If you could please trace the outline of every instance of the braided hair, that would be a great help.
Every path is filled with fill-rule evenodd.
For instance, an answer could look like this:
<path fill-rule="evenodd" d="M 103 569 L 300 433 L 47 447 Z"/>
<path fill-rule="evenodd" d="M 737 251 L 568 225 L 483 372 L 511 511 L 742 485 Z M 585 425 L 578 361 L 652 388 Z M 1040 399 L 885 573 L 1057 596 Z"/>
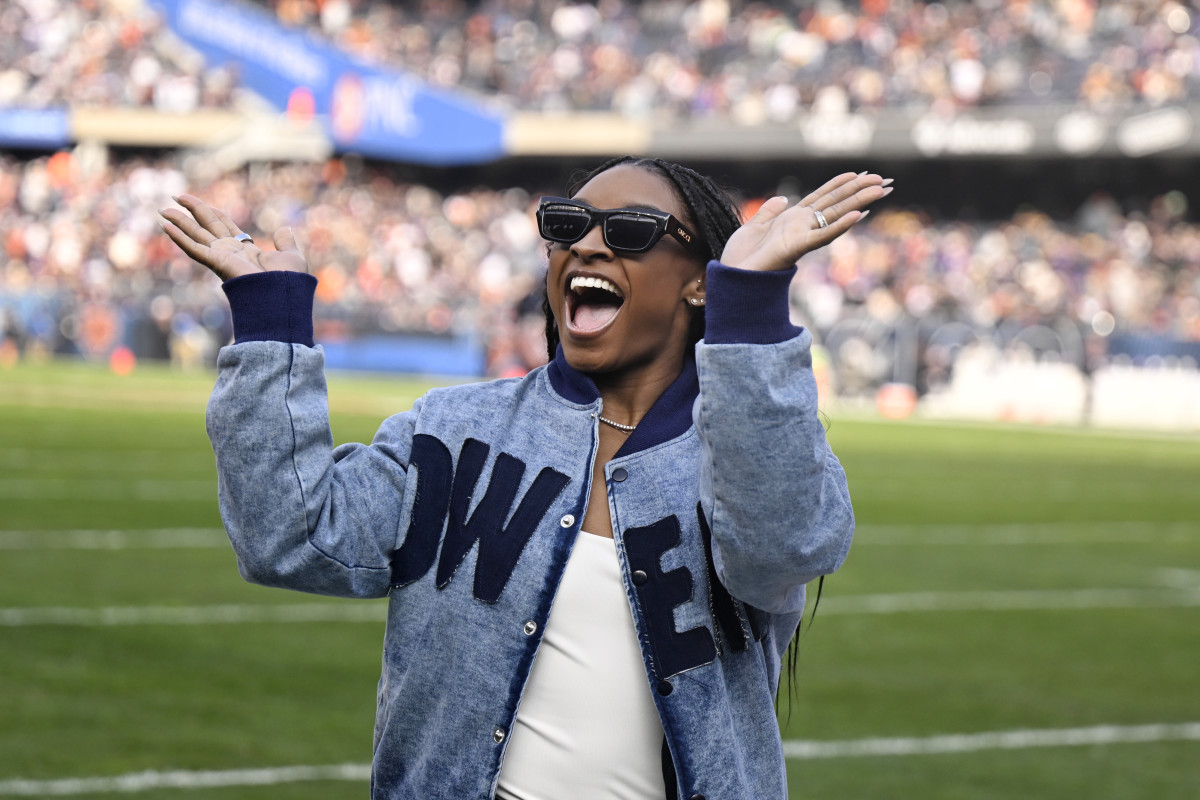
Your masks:
<path fill-rule="evenodd" d="M 625 156 L 609 160 L 590 171 L 575 178 L 569 187 L 568 196 L 572 197 L 587 183 L 598 175 L 617 166 L 627 165 L 641 168 L 663 177 L 673 187 L 687 209 L 687 220 L 697 232 L 699 242 L 707 260 L 719 259 L 729 238 L 741 224 L 741 219 L 731 195 L 713 179 L 682 165 L 656 158 Z M 548 358 L 554 360 L 559 342 L 559 334 L 547 293 L 543 297 Z M 704 306 L 690 307 L 692 315 L 689 330 L 689 346 L 703 338 L 705 326 Z"/>

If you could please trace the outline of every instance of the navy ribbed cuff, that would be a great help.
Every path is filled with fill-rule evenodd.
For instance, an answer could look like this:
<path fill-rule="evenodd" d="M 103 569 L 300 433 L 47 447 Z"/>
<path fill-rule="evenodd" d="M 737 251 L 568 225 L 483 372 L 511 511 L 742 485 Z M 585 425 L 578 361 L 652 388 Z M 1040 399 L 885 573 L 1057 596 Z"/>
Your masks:
<path fill-rule="evenodd" d="M 754 271 L 732 268 L 713 260 L 707 266 L 705 341 L 710 344 L 774 344 L 794 338 L 801 330 L 791 324 L 788 293 L 796 268 L 774 271 Z"/>
<path fill-rule="evenodd" d="M 309 274 L 286 271 L 266 271 L 237 277 L 224 282 L 222 287 L 230 303 L 235 343 L 255 341 L 276 341 L 314 346 L 313 331 L 313 306 L 317 279 Z"/>

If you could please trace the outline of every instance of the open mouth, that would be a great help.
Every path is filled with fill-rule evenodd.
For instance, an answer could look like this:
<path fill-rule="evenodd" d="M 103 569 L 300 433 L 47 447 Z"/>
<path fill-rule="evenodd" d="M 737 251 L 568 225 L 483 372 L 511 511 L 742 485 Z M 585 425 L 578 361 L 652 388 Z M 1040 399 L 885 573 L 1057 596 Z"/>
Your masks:
<path fill-rule="evenodd" d="M 579 333 L 595 333 L 607 327 L 616 317 L 624 301 L 624 297 L 616 285 L 605 279 L 593 276 L 576 275 L 570 278 L 566 298 L 570 328 Z"/>

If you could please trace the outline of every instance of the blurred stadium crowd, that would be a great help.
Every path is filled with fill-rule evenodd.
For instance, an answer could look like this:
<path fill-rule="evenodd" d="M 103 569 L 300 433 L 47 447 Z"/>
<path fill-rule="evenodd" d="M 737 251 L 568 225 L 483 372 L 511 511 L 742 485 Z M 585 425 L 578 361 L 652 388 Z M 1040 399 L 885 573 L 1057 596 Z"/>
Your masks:
<path fill-rule="evenodd" d="M 30 159 L 0 158 L 0 330 L 11 357 L 21 352 L 77 353 L 101 359 L 123 343 L 139 355 L 207 364 L 230 335 L 226 306 L 216 279 L 173 249 L 157 227 L 156 211 L 185 189 L 227 209 L 243 228 L 260 234 L 290 224 L 303 232 L 310 261 L 318 276 L 318 339 L 335 340 L 372 333 L 476 334 L 489 344 L 489 371 L 502 375 L 527 368 L 542 359 L 540 293 L 545 250 L 531 214 L 536 197 L 522 189 L 482 189 L 443 196 L 429 187 L 398 182 L 387 170 L 348 160 L 255 167 L 221 176 L 207 185 L 189 185 L 172 158 L 112 160 L 84 149 Z M 851 234 L 803 261 L 792 299 L 796 317 L 822 337 L 849 319 L 888 327 L 928 320 L 961 323 L 981 337 L 1014 325 L 1078 330 L 1081 339 L 1121 333 L 1200 343 L 1200 228 L 1186 222 L 1187 200 L 1176 192 L 1155 199 L 1148 213 L 1126 214 L 1110 197 L 1094 196 L 1067 222 L 1028 210 L 998 223 L 938 221 L 909 210 L 880 210 Z M 936 352 L 921 369 L 937 371 Z"/>
<path fill-rule="evenodd" d="M 285 224 L 298 228 L 318 281 L 318 338 L 329 340 L 369 333 L 485 333 L 497 349 L 512 338 L 513 309 L 538 286 L 544 251 L 529 213 L 530 197 L 520 189 L 502 192 L 486 189 L 445 198 L 425 186 L 400 184 L 383 173 L 363 168 L 352 175 L 345 160 L 255 168 L 226 174 L 205 185 L 190 185 L 172 159 L 109 161 L 65 152 L 33 160 L 0 159 L 0 235 L 6 260 L 0 274 L 0 333 L 20 351 L 74 353 L 103 358 L 117 345 L 126 344 L 138 355 L 206 364 L 231 334 L 226 305 L 216 279 L 177 250 L 158 228 L 157 211 L 186 189 L 227 210 L 245 230 L 273 232 Z"/>
<path fill-rule="evenodd" d="M 741 3 L 730 0 L 570 3 L 515 0 L 394 4 L 356 0 L 272 0 L 264 4 L 286 24 L 310 29 L 363 56 L 417 71 L 434 84 L 471 89 L 523 110 L 609 109 L 628 115 L 725 116 L 739 122 L 788 121 L 800 110 L 1059 103 L 1102 109 L 1196 98 L 1200 56 L 1195 9 L 1170 0 L 1134 2 L 904 2 Z M 140 356 L 207 364 L 231 334 L 226 306 L 215 279 L 173 249 L 157 227 L 156 211 L 185 189 L 227 209 L 246 229 L 261 233 L 289 224 L 301 229 L 318 278 L 318 337 L 328 342 L 377 332 L 473 336 L 487 343 L 490 373 L 520 372 L 542 359 L 540 285 L 545 253 L 531 214 L 539 190 L 553 193 L 562 187 L 482 188 L 449 195 L 398 180 L 388 167 L 340 158 L 314 164 L 256 165 L 195 184 L 184 176 L 179 155 L 117 155 L 87 144 L 50 155 L 0 156 L 0 359 L 53 351 L 102 359 L 121 346 Z M 827 338 L 846 324 L 920 328 L 930 320 L 1002 342 L 1012 329 L 1074 330 L 1088 345 L 1069 357 L 1086 370 L 1103 361 L 1108 336 L 1127 334 L 1162 341 L 1200 343 L 1200 236 L 1184 194 L 1172 192 L 1135 211 L 1104 195 L 1093 196 L 1068 220 L 1028 211 L 1000 221 L 957 222 L 927 217 L 918 211 L 884 209 L 832 247 L 805 260 L 793 297 L 796 317 Z M 177 44 L 139 0 L 18 0 L 0 5 L 0 106 L 149 106 L 173 112 L 244 102 L 231 71 L 207 68 Z M 928 386 L 947 368 L 945 352 L 924 347 L 918 384 Z"/>
<path fill-rule="evenodd" d="M 0 107 L 45 108 L 59 106 L 92 107 L 136 106 L 181 113 L 201 108 L 228 108 L 237 93 L 237 77 L 228 69 L 206 67 L 201 59 L 176 43 L 159 18 L 138 0 L 8 0 L 0 5 Z"/>
<path fill-rule="evenodd" d="M 1138 2 L 955 0 L 928 3 L 903 0 L 744 2 L 737 0 L 656 0 L 649 2 L 558 3 L 541 0 L 430 0 L 417 4 L 388 4 L 358 0 L 262 0 L 287 24 L 318 29 L 341 46 L 368 59 L 415 71 L 435 85 L 473 88 L 524 110 L 610 110 L 634 117 L 665 114 L 680 118 L 726 117 L 743 124 L 791 121 L 801 110 L 838 111 L 884 107 L 953 108 L 992 105 L 1080 104 L 1099 110 L 1195 98 L 1200 90 L 1200 47 L 1195 10 L 1173 0 Z"/>
<path fill-rule="evenodd" d="M 1198 10 L 1176 0 L 1020 0 L 922 2 L 883 0 L 763 3 L 734 0 L 562 3 L 541 0 L 425 0 L 419 3 L 389 3 L 366 0 L 257 0 L 287 25 L 307 29 L 368 60 L 414 72 L 432 84 L 474 91 L 504 106 L 532 111 L 607 110 L 634 117 L 722 118 L 745 124 L 792 121 L 802 110 L 833 112 L 884 107 L 930 109 L 1001 105 L 1076 104 L 1099 111 L 1160 104 L 1200 97 L 1200 48 Z M 0 6 L 0 105 L 144 105 L 172 111 L 228 106 L 237 96 L 236 76 L 225 70 L 207 70 L 176 45 L 141 0 L 15 0 Z"/>

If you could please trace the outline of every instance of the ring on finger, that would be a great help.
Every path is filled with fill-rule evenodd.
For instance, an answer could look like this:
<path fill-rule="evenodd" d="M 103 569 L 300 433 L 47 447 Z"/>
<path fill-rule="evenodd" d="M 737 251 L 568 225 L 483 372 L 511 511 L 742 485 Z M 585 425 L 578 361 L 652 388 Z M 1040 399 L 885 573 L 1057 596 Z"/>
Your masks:
<path fill-rule="evenodd" d="M 233 237 L 240 242 L 253 242 L 253 237 L 249 234 L 242 232 Z"/>
<path fill-rule="evenodd" d="M 829 224 L 823 212 L 814 208 L 813 212 L 819 228 L 826 228 Z"/>

